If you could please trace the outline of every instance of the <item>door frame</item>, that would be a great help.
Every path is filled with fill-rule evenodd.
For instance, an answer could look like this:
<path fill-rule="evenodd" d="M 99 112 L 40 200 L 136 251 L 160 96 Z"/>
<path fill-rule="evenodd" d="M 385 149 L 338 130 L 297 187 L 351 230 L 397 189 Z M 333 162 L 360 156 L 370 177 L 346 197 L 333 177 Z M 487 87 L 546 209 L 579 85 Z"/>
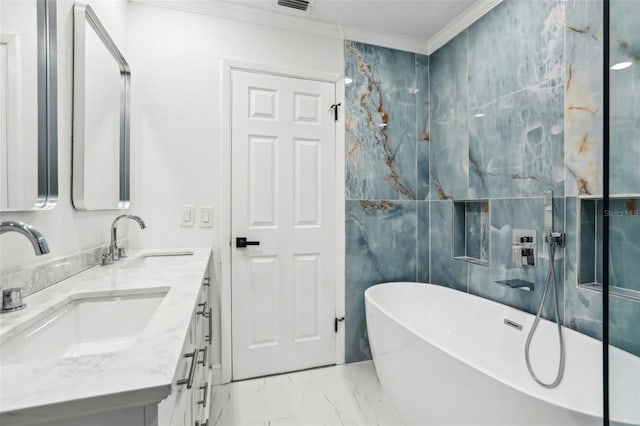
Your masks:
<path fill-rule="evenodd" d="M 345 95 L 344 76 L 338 74 L 249 62 L 224 58 L 222 62 L 222 72 L 221 91 L 222 95 L 221 112 L 220 148 L 218 165 L 220 186 L 217 210 L 219 219 L 218 246 L 220 250 L 220 331 L 221 383 L 229 383 L 232 379 L 232 347 L 231 252 L 232 248 L 231 239 L 232 180 L 231 161 L 232 137 L 231 133 L 232 117 L 231 77 L 233 71 L 245 71 L 325 82 L 335 84 L 335 101 L 343 106 L 337 122 L 335 138 L 336 150 L 335 166 L 336 172 L 336 268 L 335 272 L 336 292 L 335 309 L 337 317 L 345 317 L 345 142 L 345 128 L 344 115 Z M 345 322 L 342 322 L 336 334 L 336 364 L 345 364 Z"/>

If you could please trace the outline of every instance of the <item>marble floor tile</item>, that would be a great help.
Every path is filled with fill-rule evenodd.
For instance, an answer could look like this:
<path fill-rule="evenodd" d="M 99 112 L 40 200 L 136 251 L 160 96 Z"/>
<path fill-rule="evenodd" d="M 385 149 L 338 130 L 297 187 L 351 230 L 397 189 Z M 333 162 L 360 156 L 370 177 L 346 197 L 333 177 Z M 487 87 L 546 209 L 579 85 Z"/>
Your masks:
<path fill-rule="evenodd" d="M 402 425 L 401 421 L 382 392 L 371 360 L 361 362 L 237 382 L 215 387 L 212 393 L 211 424 L 220 426 L 281 425 L 309 426 L 314 425 Z"/>

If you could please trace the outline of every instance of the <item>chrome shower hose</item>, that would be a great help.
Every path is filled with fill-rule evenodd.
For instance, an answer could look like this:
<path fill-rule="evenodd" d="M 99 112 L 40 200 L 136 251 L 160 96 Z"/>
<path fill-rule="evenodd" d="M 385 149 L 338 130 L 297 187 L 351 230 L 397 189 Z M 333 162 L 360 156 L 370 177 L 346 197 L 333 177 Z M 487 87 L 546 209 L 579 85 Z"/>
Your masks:
<path fill-rule="evenodd" d="M 565 358 L 565 349 L 560 320 L 558 298 L 558 293 L 554 262 L 555 252 L 555 245 L 550 239 L 547 243 L 548 247 L 549 258 L 550 264 L 542 297 L 535 319 L 527 337 L 525 347 L 525 358 L 527 367 L 530 374 L 537 383 L 546 388 L 556 388 L 560 383 L 564 374 Z M 533 370 L 530 360 L 530 347 L 531 341 L 539 323 L 541 315 L 551 281 L 553 281 L 554 303 L 558 337 L 560 348 L 560 358 L 558 368 L 557 375 L 554 381 L 550 383 L 545 383 L 538 378 Z"/>

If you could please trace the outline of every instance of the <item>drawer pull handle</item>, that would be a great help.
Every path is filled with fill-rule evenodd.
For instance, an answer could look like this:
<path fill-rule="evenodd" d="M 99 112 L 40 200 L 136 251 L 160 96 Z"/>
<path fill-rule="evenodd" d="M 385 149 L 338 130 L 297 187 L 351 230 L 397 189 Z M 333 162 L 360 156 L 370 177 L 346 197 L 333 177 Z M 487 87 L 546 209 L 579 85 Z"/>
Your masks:
<path fill-rule="evenodd" d="M 208 382 L 206 382 L 205 385 L 200 387 L 201 388 L 199 389 L 204 391 L 203 399 L 200 401 L 198 401 L 198 405 L 203 405 L 205 408 L 207 403 L 208 387 Z"/>
<path fill-rule="evenodd" d="M 195 372 L 196 362 L 196 356 L 197 352 L 195 349 L 194 352 L 185 354 L 182 356 L 185 358 L 191 358 L 189 370 L 188 378 L 184 379 L 177 380 L 177 385 L 187 385 L 187 389 L 191 389 L 193 382 Z"/>
<path fill-rule="evenodd" d="M 207 343 L 211 344 L 212 342 L 213 326 L 212 319 L 212 310 L 213 309 L 209 308 L 208 315 L 205 316 L 208 318 L 209 333 L 205 338 L 206 343 Z"/>
<path fill-rule="evenodd" d="M 199 352 L 203 353 L 203 356 L 201 361 L 198 361 L 198 364 L 201 365 L 205 366 L 207 362 L 207 356 L 208 346 L 206 346 L 202 349 L 199 349 Z"/>
<path fill-rule="evenodd" d="M 202 307 L 202 311 L 198 311 L 197 314 L 206 317 L 207 315 L 207 303 L 206 301 L 202 303 L 198 303 L 198 307 Z"/>
<path fill-rule="evenodd" d="M 206 278 L 204 278 L 202 284 L 204 286 L 210 286 L 210 278 L 208 277 Z"/>

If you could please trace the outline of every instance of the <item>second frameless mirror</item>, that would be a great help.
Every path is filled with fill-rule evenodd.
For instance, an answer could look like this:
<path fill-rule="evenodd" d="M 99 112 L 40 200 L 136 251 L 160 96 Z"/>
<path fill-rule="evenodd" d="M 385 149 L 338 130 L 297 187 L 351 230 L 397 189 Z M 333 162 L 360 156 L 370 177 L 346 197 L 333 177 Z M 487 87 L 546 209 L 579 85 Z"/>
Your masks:
<path fill-rule="evenodd" d="M 50 209 L 55 206 L 58 194 L 57 137 L 56 4 L 55 0 L 23 0 L 19 1 L 0 1 L 0 211 L 21 211 Z"/>
<path fill-rule="evenodd" d="M 129 104 L 130 74 L 128 63 L 90 6 L 77 3 L 74 7 L 74 104 L 73 155 L 73 203 L 75 208 L 83 210 L 103 210 L 128 208 L 130 199 L 129 190 L 129 120 L 130 108 Z"/>

